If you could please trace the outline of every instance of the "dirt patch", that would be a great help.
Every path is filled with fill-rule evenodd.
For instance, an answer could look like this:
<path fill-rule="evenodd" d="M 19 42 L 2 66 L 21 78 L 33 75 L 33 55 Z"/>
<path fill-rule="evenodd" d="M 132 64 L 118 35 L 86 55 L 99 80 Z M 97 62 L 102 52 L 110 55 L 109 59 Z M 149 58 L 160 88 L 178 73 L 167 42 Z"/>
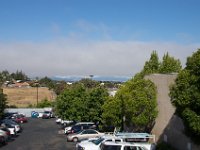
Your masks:
<path fill-rule="evenodd" d="M 3 88 L 3 93 L 7 95 L 8 105 L 14 105 L 18 107 L 26 107 L 31 104 L 34 105 L 37 103 L 37 88 L 35 87 L 31 87 L 29 88 Z M 45 87 L 39 87 L 38 90 L 38 102 L 40 102 L 42 100 L 47 99 L 51 101 L 53 101 L 56 97 L 55 93 L 52 91 Z"/>

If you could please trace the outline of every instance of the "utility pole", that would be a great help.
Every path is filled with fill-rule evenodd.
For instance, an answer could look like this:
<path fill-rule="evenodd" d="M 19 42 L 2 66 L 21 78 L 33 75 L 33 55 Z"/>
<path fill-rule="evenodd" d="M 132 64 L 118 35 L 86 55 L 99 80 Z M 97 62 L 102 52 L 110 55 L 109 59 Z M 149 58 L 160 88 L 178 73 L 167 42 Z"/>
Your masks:
<path fill-rule="evenodd" d="M 38 89 L 39 83 L 35 83 L 36 87 L 36 98 L 37 102 L 36 100 L 36 106 L 38 106 Z"/>
<path fill-rule="evenodd" d="M 38 83 L 37 85 L 37 107 L 38 105 Z"/>

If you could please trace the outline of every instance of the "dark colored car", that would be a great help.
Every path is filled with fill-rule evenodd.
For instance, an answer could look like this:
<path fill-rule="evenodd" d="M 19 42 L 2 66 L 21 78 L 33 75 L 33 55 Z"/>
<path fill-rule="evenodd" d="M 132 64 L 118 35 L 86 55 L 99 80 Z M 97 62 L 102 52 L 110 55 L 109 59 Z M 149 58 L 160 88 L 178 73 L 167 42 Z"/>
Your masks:
<path fill-rule="evenodd" d="M 4 112 L 4 117 L 5 119 L 9 119 L 13 116 L 19 113 L 15 112 L 6 112 L 5 114 Z"/>

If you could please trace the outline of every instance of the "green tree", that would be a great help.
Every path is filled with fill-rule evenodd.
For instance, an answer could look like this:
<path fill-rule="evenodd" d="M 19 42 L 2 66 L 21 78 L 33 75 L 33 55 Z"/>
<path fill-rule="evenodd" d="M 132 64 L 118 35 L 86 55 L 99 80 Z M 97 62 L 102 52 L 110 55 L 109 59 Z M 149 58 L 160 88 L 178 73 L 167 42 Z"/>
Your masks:
<path fill-rule="evenodd" d="M 123 118 L 125 118 L 125 122 L 126 126 L 132 127 L 133 130 L 137 132 L 140 131 L 144 132 L 151 128 L 151 126 L 155 120 L 156 116 L 157 116 L 156 101 L 156 90 L 155 86 L 150 80 L 146 80 L 141 78 L 135 77 L 124 84 L 119 90 L 114 98 L 109 101 L 110 102 L 105 103 L 103 107 L 104 111 L 102 116 L 103 122 L 114 125 L 115 126 L 121 126 Z"/>
<path fill-rule="evenodd" d="M 103 103 L 104 103 L 108 96 L 108 94 L 106 90 L 102 87 L 90 88 L 86 88 L 83 84 L 79 83 L 77 83 L 65 89 L 63 93 L 62 93 L 57 97 L 56 104 L 56 110 L 58 115 L 65 119 L 83 121 L 94 121 L 96 122 L 101 120 L 102 108 Z"/>
<path fill-rule="evenodd" d="M 170 88 L 170 96 L 173 104 L 176 106 L 178 114 L 182 117 L 186 126 L 191 133 L 200 137 L 200 68 L 200 49 L 192 55 L 193 56 L 187 58 L 186 68 L 182 70 L 178 75 L 174 85 Z"/>
<path fill-rule="evenodd" d="M 61 82 L 57 82 L 54 87 L 54 90 L 57 95 L 61 94 L 69 85 L 66 85 L 68 84 L 64 81 L 59 81 Z"/>
<path fill-rule="evenodd" d="M 0 84 L 1 84 L 6 81 L 9 81 L 11 78 L 9 72 L 7 70 L 3 70 L 5 71 L 0 72 Z"/>
<path fill-rule="evenodd" d="M 87 96 L 86 90 L 84 86 L 80 84 L 77 84 L 73 86 L 73 87 L 65 89 L 63 93 L 62 93 L 57 97 L 56 104 L 56 108 L 57 114 L 63 118 L 63 119 L 76 120 L 82 121 L 83 120 L 88 119 L 88 117 L 86 114 L 87 110 L 86 103 L 88 95 Z"/>
<path fill-rule="evenodd" d="M 89 118 L 89 120 L 93 120 L 92 121 L 96 122 L 101 120 L 101 116 L 103 111 L 102 108 L 102 106 L 108 97 L 108 93 L 106 89 L 102 87 L 96 87 L 98 88 L 94 88 L 89 91 L 89 95 L 87 103 L 88 113 L 87 111 Z"/>
<path fill-rule="evenodd" d="M 44 86 L 49 88 L 50 89 L 54 89 L 55 87 L 55 82 L 51 79 L 47 77 L 43 77 L 45 78 L 41 78 L 39 81 L 40 86 Z"/>
<path fill-rule="evenodd" d="M 13 79 L 17 80 L 21 80 L 25 81 L 28 80 L 28 76 L 24 73 L 22 71 L 18 71 L 17 69 L 16 73 L 9 74 L 11 75 L 9 76 Z"/>
<path fill-rule="evenodd" d="M 77 82 L 82 84 L 87 88 L 94 88 L 98 86 L 99 84 L 100 83 L 96 81 L 88 78 L 83 78 L 85 79 L 81 79 L 81 80 Z"/>
<path fill-rule="evenodd" d="M 164 54 L 162 63 L 160 65 L 159 72 L 161 73 L 165 73 L 163 74 L 167 73 L 171 73 L 178 72 L 182 69 L 181 63 L 179 59 L 175 59 L 175 58 L 170 56 L 167 51 L 167 54 Z"/>
<path fill-rule="evenodd" d="M 149 60 L 150 61 L 146 61 L 142 72 L 146 75 L 149 74 L 158 73 L 160 64 L 159 61 L 159 59 L 156 51 L 153 51 L 151 54 L 151 56 Z"/>
<path fill-rule="evenodd" d="M 0 120 L 2 118 L 4 114 L 4 110 L 6 107 L 7 101 L 6 103 L 7 99 L 5 94 L 4 94 L 2 89 L 0 89 Z"/>
<path fill-rule="evenodd" d="M 50 101 L 46 98 L 44 99 L 38 103 L 37 107 L 39 108 L 52 107 L 52 102 Z"/>
<path fill-rule="evenodd" d="M 121 101 L 120 101 L 114 97 L 109 97 L 105 102 L 102 107 L 103 112 L 101 117 L 102 117 L 101 121 L 104 126 L 108 127 L 112 127 L 112 126 L 116 127 L 120 127 L 122 122 L 121 121 Z"/>

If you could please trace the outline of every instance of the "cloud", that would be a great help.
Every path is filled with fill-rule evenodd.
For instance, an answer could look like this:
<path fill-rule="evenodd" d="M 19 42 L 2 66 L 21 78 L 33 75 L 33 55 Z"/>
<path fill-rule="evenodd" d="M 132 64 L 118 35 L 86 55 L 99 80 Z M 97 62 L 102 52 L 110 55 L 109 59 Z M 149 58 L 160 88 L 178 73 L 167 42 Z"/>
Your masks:
<path fill-rule="evenodd" d="M 98 38 L 102 38 L 107 40 L 109 39 L 110 41 L 111 37 L 111 33 L 113 29 L 112 29 L 105 24 L 101 22 L 97 23 L 91 23 L 86 20 L 82 19 L 80 19 L 76 21 L 73 24 L 73 25 L 75 28 L 75 32 L 76 36 L 78 33 L 80 37 L 80 34 L 84 36 L 85 38 L 88 34 L 90 38 L 92 35 L 93 37 Z"/>
<path fill-rule="evenodd" d="M 56 34 L 60 34 L 61 30 L 60 32 L 60 26 L 56 23 L 52 23 L 51 25 L 51 29 L 52 33 Z"/>
<path fill-rule="evenodd" d="M 186 58 L 199 48 L 200 44 L 180 45 L 181 44 L 162 42 L 153 42 L 131 41 L 100 40 L 85 40 L 75 39 L 65 38 L 67 39 L 62 39 L 44 43 L 29 43 L 25 42 L 17 43 L 0 43 L 0 66 L 1 70 L 6 69 L 11 72 L 15 72 L 17 69 L 23 71 L 31 76 L 35 76 L 76 75 L 88 75 L 92 74 L 97 75 L 118 75 L 129 76 L 133 75 L 138 72 L 142 69 L 144 64 L 149 58 L 152 51 L 155 50 L 157 51 L 161 59 L 164 54 L 168 51 L 170 55 L 180 59 L 183 65 L 186 61 Z"/>

